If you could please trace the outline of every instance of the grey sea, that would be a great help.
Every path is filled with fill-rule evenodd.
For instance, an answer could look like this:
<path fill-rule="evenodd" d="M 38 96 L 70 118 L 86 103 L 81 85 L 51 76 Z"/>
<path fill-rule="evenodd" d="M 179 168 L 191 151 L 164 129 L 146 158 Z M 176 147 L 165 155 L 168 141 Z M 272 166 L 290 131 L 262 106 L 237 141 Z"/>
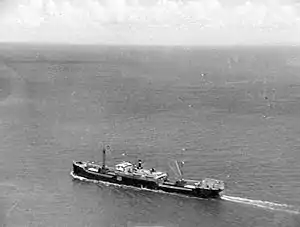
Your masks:
<path fill-rule="evenodd" d="M 164 227 L 226 227 L 300 227 L 300 47 L 294 47 L 153 47 L 61 46 L 1 44 L 0 49 L 0 225 L 11 227 L 19 226 L 104 227 L 120 226 L 131 227 L 159 226 Z M 106 163 L 112 165 L 122 160 L 132 160 L 143 159 L 146 167 L 151 167 L 172 173 L 169 166 L 170 160 L 177 159 L 186 161 L 183 170 L 185 178 L 199 179 L 209 177 L 225 181 L 226 189 L 221 200 L 192 199 L 173 195 L 73 180 L 70 174 L 73 160 L 93 160 L 101 162 L 101 147 L 103 143 L 111 146 Z"/>

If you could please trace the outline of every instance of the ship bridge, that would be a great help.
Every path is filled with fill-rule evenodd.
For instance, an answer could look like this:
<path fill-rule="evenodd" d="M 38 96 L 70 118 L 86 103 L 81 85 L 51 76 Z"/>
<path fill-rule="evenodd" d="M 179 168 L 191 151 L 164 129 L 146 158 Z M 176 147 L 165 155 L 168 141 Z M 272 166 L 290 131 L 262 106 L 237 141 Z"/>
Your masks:
<path fill-rule="evenodd" d="M 153 170 L 155 169 L 148 170 L 150 169 L 140 169 L 136 168 L 133 164 L 129 162 L 124 161 L 120 163 L 116 165 L 115 164 L 115 169 L 126 174 L 131 174 L 144 178 L 151 178 L 157 180 L 162 179 L 166 179 L 168 176 L 168 174 L 164 172 Z"/>
<path fill-rule="evenodd" d="M 117 171 L 126 172 L 132 172 L 133 170 L 133 164 L 129 162 L 125 162 L 125 161 L 120 163 L 116 165 L 115 164 L 115 168 Z"/>

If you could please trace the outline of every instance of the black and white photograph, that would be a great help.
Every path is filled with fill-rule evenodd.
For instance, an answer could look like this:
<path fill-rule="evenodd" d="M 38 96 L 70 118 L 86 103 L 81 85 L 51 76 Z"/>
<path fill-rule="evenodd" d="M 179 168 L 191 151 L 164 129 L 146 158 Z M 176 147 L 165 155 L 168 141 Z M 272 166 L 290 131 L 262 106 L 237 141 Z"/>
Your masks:
<path fill-rule="evenodd" d="M 0 227 L 300 227 L 300 0 L 0 0 Z"/>

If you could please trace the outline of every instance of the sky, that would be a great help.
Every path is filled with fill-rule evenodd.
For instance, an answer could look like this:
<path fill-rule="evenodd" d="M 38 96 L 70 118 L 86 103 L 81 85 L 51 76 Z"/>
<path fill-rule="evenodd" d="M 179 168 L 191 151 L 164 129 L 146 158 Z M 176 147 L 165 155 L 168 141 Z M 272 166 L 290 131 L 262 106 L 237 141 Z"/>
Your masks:
<path fill-rule="evenodd" d="M 0 0 L 0 42 L 60 43 L 71 44 L 149 45 L 248 45 L 283 44 L 300 45 L 300 0 L 83 0 Z"/>

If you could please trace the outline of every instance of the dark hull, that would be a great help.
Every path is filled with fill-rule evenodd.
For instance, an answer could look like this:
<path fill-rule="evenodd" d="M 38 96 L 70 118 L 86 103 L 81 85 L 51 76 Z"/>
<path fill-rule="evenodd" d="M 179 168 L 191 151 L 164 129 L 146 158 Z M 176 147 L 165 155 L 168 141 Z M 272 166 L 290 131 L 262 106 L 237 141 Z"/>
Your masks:
<path fill-rule="evenodd" d="M 159 190 L 165 191 L 166 192 L 179 194 L 193 197 L 204 198 L 220 198 L 220 195 L 221 191 L 219 190 L 201 189 L 186 189 L 182 187 L 176 187 L 163 184 L 162 186 L 161 184 Z"/>
<path fill-rule="evenodd" d="M 201 189 L 202 188 L 192 189 L 186 188 L 184 187 L 176 186 L 175 183 L 170 182 L 161 184 L 157 184 L 155 181 L 145 180 L 139 179 L 124 175 L 111 172 L 109 173 L 101 173 L 93 172 L 89 171 L 84 168 L 73 163 L 73 174 L 77 176 L 86 178 L 86 179 L 112 183 L 120 185 L 131 186 L 139 188 L 143 188 L 171 193 L 174 193 L 189 196 L 201 198 L 219 198 L 221 190 Z"/>

